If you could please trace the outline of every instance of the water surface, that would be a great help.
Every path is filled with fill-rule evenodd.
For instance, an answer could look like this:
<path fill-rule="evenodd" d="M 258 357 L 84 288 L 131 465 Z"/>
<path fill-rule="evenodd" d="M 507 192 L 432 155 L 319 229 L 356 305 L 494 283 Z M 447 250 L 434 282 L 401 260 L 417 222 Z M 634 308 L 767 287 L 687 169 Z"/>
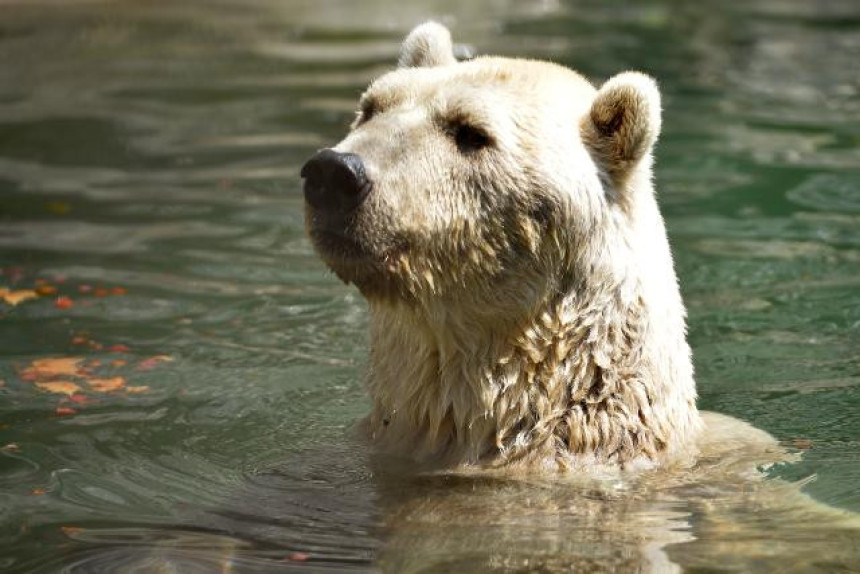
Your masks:
<path fill-rule="evenodd" d="M 435 1 L 417 7 L 399 2 L 193 0 L 185 2 L 2 2 L 0 10 L 0 287 L 24 293 L 18 305 L 0 304 L 0 569 L 10 572 L 225 571 L 563 571 L 567 568 L 801 571 L 860 568 L 856 535 L 835 526 L 814 531 L 801 511 L 767 507 L 768 495 L 746 499 L 716 480 L 676 486 L 549 484 L 470 477 L 383 477 L 345 431 L 368 407 L 359 381 L 366 349 L 366 310 L 357 292 L 339 283 L 314 256 L 302 230 L 299 167 L 310 153 L 341 138 L 365 83 L 394 65 L 399 41 L 412 25 L 434 16 L 480 52 L 548 58 L 575 68 L 597 82 L 625 69 L 641 69 L 660 79 L 666 113 L 655 174 L 686 300 L 702 406 L 752 422 L 804 456 L 801 461 L 772 468 L 764 491 L 785 481 L 831 507 L 860 512 L 860 44 L 860 6 L 850 1 L 730 1 L 707 7 L 694 1 L 614 2 Z M 709 519 L 707 500 L 722 508 L 726 524 Z"/>

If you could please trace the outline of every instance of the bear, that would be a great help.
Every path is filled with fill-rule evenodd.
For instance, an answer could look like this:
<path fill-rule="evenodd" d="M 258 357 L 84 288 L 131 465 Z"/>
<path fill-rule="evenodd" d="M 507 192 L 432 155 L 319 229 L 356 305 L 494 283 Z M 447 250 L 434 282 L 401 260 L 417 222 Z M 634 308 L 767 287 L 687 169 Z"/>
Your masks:
<path fill-rule="evenodd" d="M 457 62 L 448 29 L 430 21 L 414 29 L 403 42 L 398 68 L 373 81 L 359 100 L 357 116 L 347 136 L 334 147 L 317 152 L 302 167 L 306 230 L 317 253 L 339 278 L 356 286 L 369 304 L 370 349 L 366 380 L 373 407 L 362 427 L 378 451 L 409 458 L 417 463 L 448 468 L 517 469 L 635 468 L 671 465 L 692 459 L 703 423 L 697 407 L 691 352 L 686 339 L 685 310 L 652 178 L 653 151 L 661 128 L 661 96 L 655 80 L 639 72 L 622 72 L 596 88 L 577 72 L 551 62 L 484 56 Z"/>

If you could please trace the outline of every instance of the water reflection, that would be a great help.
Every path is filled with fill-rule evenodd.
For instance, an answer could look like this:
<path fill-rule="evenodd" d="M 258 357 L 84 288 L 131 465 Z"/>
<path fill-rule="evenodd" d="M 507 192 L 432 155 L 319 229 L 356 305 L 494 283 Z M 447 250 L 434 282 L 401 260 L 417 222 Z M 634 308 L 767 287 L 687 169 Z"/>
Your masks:
<path fill-rule="evenodd" d="M 0 287 L 45 293 L 15 305 L 0 303 L 0 568 L 12 572 L 121 571 L 509 571 L 728 569 L 751 571 L 856 569 L 859 563 L 851 519 L 813 504 L 801 491 L 836 507 L 860 510 L 860 427 L 857 419 L 860 333 L 858 198 L 860 14 L 854 1 L 728 2 L 706 8 L 694 2 L 435 1 L 427 4 L 220 0 L 216 2 L 5 3 L 0 31 Z M 767 470 L 784 482 L 752 480 L 744 452 L 708 459 L 681 477 L 649 476 L 638 482 L 564 483 L 463 476 L 417 476 L 379 466 L 347 437 L 347 427 L 367 410 L 359 379 L 365 353 L 365 313 L 360 297 L 328 276 L 303 237 L 297 171 L 312 150 L 340 138 L 365 83 L 391 66 L 402 35 L 417 21 L 439 17 L 480 52 L 552 58 L 598 79 L 632 67 L 657 75 L 665 96 L 665 132 L 658 150 L 658 185 L 689 308 L 702 405 L 749 420 L 805 454 L 803 460 Z M 50 393 L 23 375 L 32 360 L 82 356 L 90 372 L 69 374 L 82 396 Z M 93 377 L 147 390 L 100 392 L 87 385 Z M 126 294 L 102 295 L 117 286 Z"/>

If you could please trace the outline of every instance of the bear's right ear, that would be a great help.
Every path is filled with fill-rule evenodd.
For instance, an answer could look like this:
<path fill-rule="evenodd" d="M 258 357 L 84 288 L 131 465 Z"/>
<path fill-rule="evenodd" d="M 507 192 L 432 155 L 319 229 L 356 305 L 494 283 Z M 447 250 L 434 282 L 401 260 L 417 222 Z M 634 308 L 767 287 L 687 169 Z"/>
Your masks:
<path fill-rule="evenodd" d="M 449 65 L 456 63 L 450 32 L 446 27 L 433 21 L 429 21 L 414 28 L 407 36 L 402 45 L 398 62 L 399 67 L 428 67 Z"/>
<path fill-rule="evenodd" d="M 660 132 L 661 124 L 661 107 L 659 90 L 655 81 L 647 75 L 635 72 L 624 72 L 611 78 L 599 88 L 589 112 L 583 118 L 580 126 L 582 139 L 595 162 L 612 187 L 616 189 L 623 188 L 628 176 L 651 151 Z"/>

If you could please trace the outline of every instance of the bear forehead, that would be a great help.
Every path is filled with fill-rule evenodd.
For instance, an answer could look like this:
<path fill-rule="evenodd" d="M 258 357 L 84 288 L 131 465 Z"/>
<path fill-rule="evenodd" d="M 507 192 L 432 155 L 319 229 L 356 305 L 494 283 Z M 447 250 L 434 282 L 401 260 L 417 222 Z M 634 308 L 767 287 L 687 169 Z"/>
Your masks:
<path fill-rule="evenodd" d="M 426 103 L 473 97 L 480 93 L 496 99 L 505 99 L 518 103 L 528 102 L 534 105 L 545 105 L 559 103 L 583 108 L 591 102 L 597 90 L 584 78 L 570 69 L 545 61 L 496 57 L 480 57 L 473 60 L 445 66 L 400 68 L 380 77 L 372 83 L 362 98 L 362 104 L 383 110 L 408 103 Z"/>

